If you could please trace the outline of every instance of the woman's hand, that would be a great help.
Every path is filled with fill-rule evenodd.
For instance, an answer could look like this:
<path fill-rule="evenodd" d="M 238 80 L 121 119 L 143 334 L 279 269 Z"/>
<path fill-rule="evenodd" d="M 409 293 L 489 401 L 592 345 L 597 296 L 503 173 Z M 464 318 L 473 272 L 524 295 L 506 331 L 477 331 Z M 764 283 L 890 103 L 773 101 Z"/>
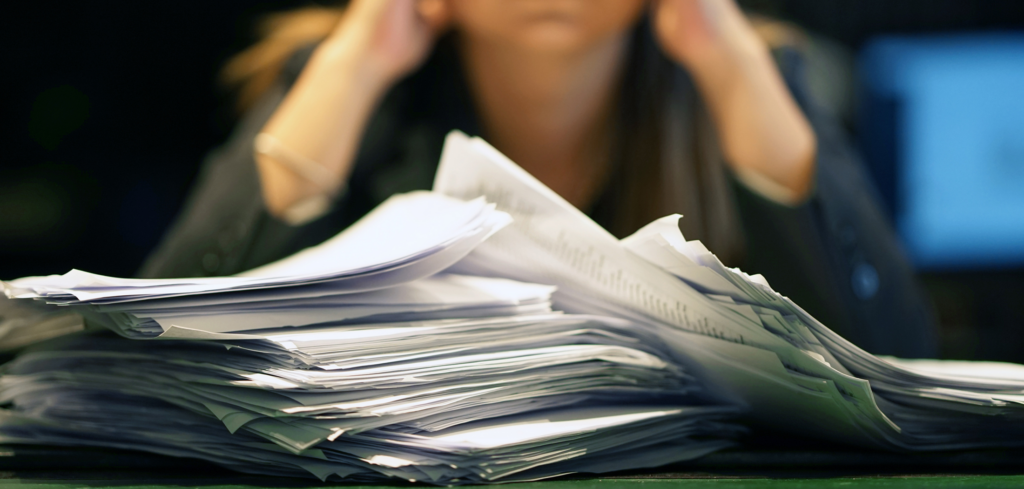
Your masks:
<path fill-rule="evenodd" d="M 339 188 L 347 178 L 367 121 L 380 98 L 395 82 L 415 69 L 425 60 L 438 33 L 446 24 L 445 0 L 353 0 L 346 10 L 337 28 L 315 51 L 301 74 L 262 131 L 278 142 L 282 150 L 272 157 L 264 153 L 256 154 L 264 201 L 270 214 L 287 218 L 298 203 L 315 200 L 327 190 Z M 285 162 L 274 160 L 287 154 L 323 167 L 331 181 L 312 181 L 298 174 Z"/>
<path fill-rule="evenodd" d="M 658 0 L 653 5 L 654 26 L 663 49 L 670 58 L 703 75 L 731 75 L 730 71 L 749 58 L 760 54 L 765 48 L 733 0 Z"/>
<path fill-rule="evenodd" d="M 446 26 L 447 20 L 445 0 L 354 0 L 350 4 L 337 28 L 319 49 L 324 57 L 341 62 L 357 64 L 363 73 L 374 77 L 383 84 L 389 85 L 417 68 L 426 58 L 438 33 Z"/>
<path fill-rule="evenodd" d="M 794 203 L 803 200 L 811 190 L 815 166 L 816 138 L 808 122 L 788 91 L 766 47 L 733 0 L 656 0 L 652 6 L 653 24 L 663 52 L 691 73 L 713 117 L 727 161 L 741 180 L 755 182 L 758 190 L 768 191 L 774 198 Z"/>

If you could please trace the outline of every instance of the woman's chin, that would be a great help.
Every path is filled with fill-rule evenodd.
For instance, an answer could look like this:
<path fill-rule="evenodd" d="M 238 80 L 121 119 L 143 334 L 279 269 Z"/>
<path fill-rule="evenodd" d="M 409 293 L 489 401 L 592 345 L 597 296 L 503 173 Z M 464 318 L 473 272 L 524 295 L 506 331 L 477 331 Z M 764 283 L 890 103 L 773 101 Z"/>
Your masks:
<path fill-rule="evenodd" d="M 531 51 L 539 53 L 565 54 L 583 50 L 595 43 L 595 39 L 577 26 L 564 22 L 552 22 L 541 22 L 518 31 L 514 43 Z"/>

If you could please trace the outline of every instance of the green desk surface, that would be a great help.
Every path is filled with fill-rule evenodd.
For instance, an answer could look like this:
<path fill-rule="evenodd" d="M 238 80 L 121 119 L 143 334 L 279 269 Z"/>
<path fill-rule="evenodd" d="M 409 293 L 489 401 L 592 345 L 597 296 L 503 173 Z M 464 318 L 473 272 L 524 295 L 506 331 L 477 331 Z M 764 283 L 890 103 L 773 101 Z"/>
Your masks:
<path fill-rule="evenodd" d="M 659 479 L 641 478 L 600 478 L 557 480 L 496 486 L 517 489 L 689 489 L 806 488 L 941 488 L 1024 487 L 1024 475 L 917 475 L 892 477 L 870 476 L 820 478 L 762 478 L 716 477 Z M 16 478 L 0 479 L 0 487 L 15 487 L 23 489 L 105 488 L 128 489 L 180 489 L 188 487 L 207 489 L 258 489 L 312 487 L 325 487 L 302 482 L 296 483 L 290 480 L 248 477 L 237 477 L 230 479 L 155 479 L 136 474 L 130 479 L 81 473 L 79 478 Z M 429 486 L 386 486 L 382 485 L 370 486 L 344 485 L 346 489 L 424 488 Z"/>
<path fill-rule="evenodd" d="M 548 481 L 500 486 L 518 489 L 645 489 L 823 487 L 828 488 L 895 488 L 928 487 L 941 488 L 1024 487 L 1024 450 L 1008 450 L 904 454 L 826 447 L 802 446 L 783 450 L 762 448 L 729 450 L 713 454 L 694 462 L 668 467 L 602 476 L 572 476 Z M 434 486 L 405 484 L 365 486 L 361 485 L 326 484 L 313 480 L 252 476 L 231 472 L 202 462 L 131 452 L 90 449 L 15 446 L 0 446 L 0 488 L 13 487 L 24 489 L 106 488 L 130 489 L 181 488 L 310 488 L 342 485 L 347 488 L 426 488 Z"/>

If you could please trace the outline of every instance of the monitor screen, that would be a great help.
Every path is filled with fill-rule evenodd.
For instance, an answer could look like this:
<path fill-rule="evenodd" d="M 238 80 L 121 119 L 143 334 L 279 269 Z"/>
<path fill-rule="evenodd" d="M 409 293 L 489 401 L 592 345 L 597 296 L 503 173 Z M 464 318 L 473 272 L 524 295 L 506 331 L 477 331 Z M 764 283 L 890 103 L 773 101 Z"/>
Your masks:
<path fill-rule="evenodd" d="M 861 70 L 864 82 L 862 127 L 868 159 L 892 210 L 895 224 L 913 262 L 921 269 L 969 269 L 1024 265 L 1024 35 L 993 35 L 902 38 L 882 38 L 869 45 L 863 52 Z"/>

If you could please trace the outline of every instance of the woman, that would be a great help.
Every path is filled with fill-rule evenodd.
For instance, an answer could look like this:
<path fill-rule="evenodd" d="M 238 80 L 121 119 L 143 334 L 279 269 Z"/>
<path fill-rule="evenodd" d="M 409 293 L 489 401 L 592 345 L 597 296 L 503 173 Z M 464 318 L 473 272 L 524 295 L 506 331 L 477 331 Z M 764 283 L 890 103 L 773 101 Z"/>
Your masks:
<path fill-rule="evenodd" d="M 207 162 L 196 191 L 179 220 L 143 269 L 142 276 L 185 276 L 236 273 L 295 252 L 337 233 L 393 193 L 430 187 L 444 135 L 453 129 L 480 135 L 566 199 L 620 237 L 663 215 L 679 211 L 684 236 L 701 240 L 727 263 L 765 274 L 776 287 L 836 331 L 874 353 L 921 357 L 935 354 L 929 318 L 910 271 L 860 169 L 835 127 L 813 114 L 801 94 L 800 63 L 791 50 L 777 50 L 782 74 L 761 37 L 731 0 L 353 0 L 344 11 L 311 10 L 285 18 L 264 42 L 239 57 L 228 70 L 247 82 L 249 98 L 259 98 L 231 141 Z M 287 58 L 279 77 L 267 67 Z"/>

